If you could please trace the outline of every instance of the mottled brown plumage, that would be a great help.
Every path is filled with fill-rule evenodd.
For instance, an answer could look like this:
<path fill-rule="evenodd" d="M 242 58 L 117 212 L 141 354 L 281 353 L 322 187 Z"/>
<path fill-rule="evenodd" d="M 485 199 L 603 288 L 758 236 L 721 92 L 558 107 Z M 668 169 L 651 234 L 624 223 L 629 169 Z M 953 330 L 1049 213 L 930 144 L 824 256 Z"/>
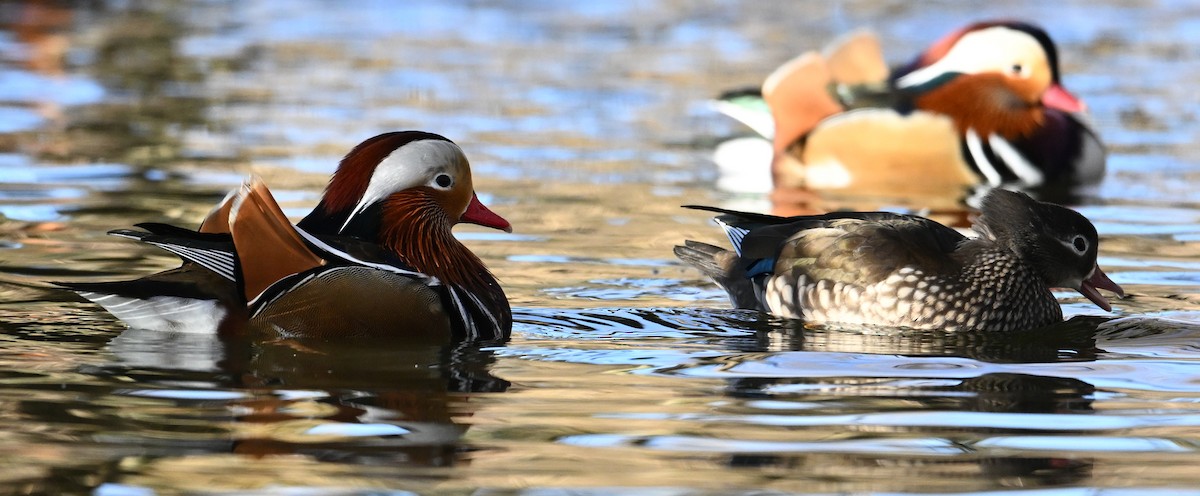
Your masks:
<path fill-rule="evenodd" d="M 971 239 L 926 218 L 878 212 L 833 214 L 785 218 L 704 208 L 722 213 L 717 219 L 733 240 L 736 253 L 693 241 L 675 248 L 678 256 L 712 277 L 729 292 L 734 305 L 807 321 L 948 330 L 1010 331 L 1044 326 L 1062 320 L 1061 308 L 1051 292 L 1051 287 L 1073 287 L 1107 311 L 1109 303 L 1095 291 L 1100 288 L 1124 294 L 1096 265 L 1097 233 L 1082 215 L 1060 206 L 1035 201 L 1024 194 L 995 190 L 985 197 L 978 229 L 981 235 Z"/>

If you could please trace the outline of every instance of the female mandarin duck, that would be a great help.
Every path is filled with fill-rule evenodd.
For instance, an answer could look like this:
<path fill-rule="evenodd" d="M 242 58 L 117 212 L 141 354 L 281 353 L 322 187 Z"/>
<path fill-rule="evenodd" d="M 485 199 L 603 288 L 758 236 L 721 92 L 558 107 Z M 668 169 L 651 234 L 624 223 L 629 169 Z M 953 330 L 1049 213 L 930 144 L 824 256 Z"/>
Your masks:
<path fill-rule="evenodd" d="M 1077 212 L 1057 205 L 1037 201 L 1022 193 L 995 189 L 982 199 L 982 215 L 974 226 L 980 237 L 969 239 L 952 229 L 922 217 L 881 212 L 859 213 L 844 212 L 788 218 L 696 207 L 722 213 L 716 219 L 733 243 L 734 252 L 691 240 L 675 248 L 676 256 L 710 276 L 727 291 L 734 306 L 807 321 L 957 331 L 1010 331 L 1037 328 L 1062 321 L 1062 311 L 1050 288 L 1074 288 L 1107 312 L 1112 309 L 1097 288 L 1124 296 L 1122 289 L 1108 278 L 1096 263 L 1098 238 L 1094 225 Z"/>
<path fill-rule="evenodd" d="M 958 211 L 965 197 L 995 187 L 1032 191 L 1046 199 L 1065 197 L 1073 187 L 1097 183 L 1104 175 L 1105 149 L 1086 121 L 1083 104 L 1060 85 L 1057 49 L 1045 31 L 1022 22 L 978 22 L 947 35 L 907 65 L 889 72 L 877 39 L 869 32 L 852 33 L 821 54 L 811 51 L 783 65 L 767 78 L 760 91 L 771 118 L 755 119 L 743 102 L 755 98 L 732 92 L 719 107 L 750 124 L 772 140 L 773 205 L 779 214 L 811 211 L 812 203 L 826 203 L 824 210 L 841 206 L 871 204 Z M 728 153 L 718 150 L 718 162 L 729 162 Z"/>
<path fill-rule="evenodd" d="M 511 312 L 503 290 L 480 260 L 450 233 L 456 223 L 467 222 L 512 232 L 508 222 L 485 207 L 474 194 L 468 161 L 459 146 L 442 136 L 416 131 L 381 134 L 358 145 L 342 160 L 318 206 L 295 227 L 289 222 L 261 180 L 253 179 L 229 196 L 193 231 L 163 224 L 139 224 L 145 231 L 117 230 L 110 233 L 142 241 L 174 253 L 185 261 L 179 268 L 132 281 L 60 284 L 99 304 L 132 327 L 155 329 L 225 332 L 246 327 L 271 331 L 285 337 L 399 336 L 417 339 L 503 340 L 511 330 Z"/>

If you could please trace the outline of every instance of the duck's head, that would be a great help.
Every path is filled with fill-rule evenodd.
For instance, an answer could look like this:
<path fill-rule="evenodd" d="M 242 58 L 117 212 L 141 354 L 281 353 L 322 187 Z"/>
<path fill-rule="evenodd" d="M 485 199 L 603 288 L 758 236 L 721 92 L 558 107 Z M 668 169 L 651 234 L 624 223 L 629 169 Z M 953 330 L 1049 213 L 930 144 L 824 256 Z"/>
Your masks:
<path fill-rule="evenodd" d="M 354 236 L 375 242 L 386 224 L 400 218 L 419 217 L 423 220 L 450 227 L 460 222 L 471 223 L 511 232 L 511 224 L 479 202 L 473 188 L 470 167 L 466 156 L 456 144 L 441 135 L 419 131 L 402 131 L 381 134 L 359 144 L 342 159 L 317 208 L 300 222 L 301 227 L 315 234 Z"/>
<path fill-rule="evenodd" d="M 964 108 L 976 112 L 993 113 L 1022 111 L 1035 112 L 1047 107 L 1069 113 L 1085 111 L 1084 104 L 1061 85 L 1056 46 L 1044 30 L 1028 23 L 1009 21 L 989 21 L 969 25 L 944 37 L 906 66 L 894 73 L 894 84 L 899 90 L 914 95 L 919 107 L 927 106 L 946 107 L 951 116 L 955 108 Z M 992 107 L 989 111 L 980 105 Z"/>
<path fill-rule="evenodd" d="M 982 236 L 1015 253 L 1033 267 L 1049 287 L 1075 289 L 1101 308 L 1110 312 L 1111 306 L 1097 289 L 1106 289 L 1124 297 L 1123 289 L 1109 278 L 1097 264 L 1098 234 L 1092 223 L 1076 211 L 1054 204 L 1036 201 L 1023 193 L 994 189 L 982 200 L 981 214 L 974 227 Z"/>

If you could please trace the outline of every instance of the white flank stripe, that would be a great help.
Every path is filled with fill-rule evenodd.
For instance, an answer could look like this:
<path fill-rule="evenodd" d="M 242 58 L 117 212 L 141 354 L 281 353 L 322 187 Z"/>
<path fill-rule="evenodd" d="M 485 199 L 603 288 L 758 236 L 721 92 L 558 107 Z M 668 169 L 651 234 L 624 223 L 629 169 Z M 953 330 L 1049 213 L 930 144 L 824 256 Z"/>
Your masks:
<path fill-rule="evenodd" d="M 1044 176 L 1040 170 L 1031 163 L 1004 138 L 993 133 L 989 138 L 989 143 L 993 151 L 1020 180 L 1022 186 L 1029 187 L 1040 186 L 1044 181 Z"/>
<path fill-rule="evenodd" d="M 496 330 L 500 328 L 500 326 L 496 318 L 476 295 L 467 291 L 463 292 L 472 300 L 475 305 L 488 319 L 492 325 L 492 329 Z"/>
<path fill-rule="evenodd" d="M 476 339 L 479 333 L 473 320 L 457 294 L 456 288 L 452 286 L 447 286 L 448 292 L 450 294 L 452 302 L 459 313 L 466 329 L 468 339 Z"/>
<path fill-rule="evenodd" d="M 391 265 L 378 263 L 367 262 L 356 258 L 325 243 L 318 238 L 297 227 L 296 231 L 308 241 L 322 250 L 346 260 L 365 266 L 399 274 L 411 276 L 434 282 L 426 282 L 431 286 L 438 285 L 437 279 L 423 273 L 403 269 Z"/>
<path fill-rule="evenodd" d="M 255 308 L 251 318 L 255 317 L 265 308 L 288 292 L 292 291 L 320 275 L 330 273 L 346 267 L 335 267 L 328 270 L 308 275 L 285 290 L 279 291 L 267 302 Z M 272 288 L 280 281 L 277 281 L 266 288 L 258 295 L 247 303 L 248 307 L 255 307 L 256 303 L 262 295 L 271 293 Z"/>
<path fill-rule="evenodd" d="M 996 187 L 1002 185 L 1002 177 L 993 164 L 987 159 L 982 142 L 978 134 L 972 129 L 968 129 L 966 135 L 966 143 L 977 168 L 985 177 L 989 185 Z"/>

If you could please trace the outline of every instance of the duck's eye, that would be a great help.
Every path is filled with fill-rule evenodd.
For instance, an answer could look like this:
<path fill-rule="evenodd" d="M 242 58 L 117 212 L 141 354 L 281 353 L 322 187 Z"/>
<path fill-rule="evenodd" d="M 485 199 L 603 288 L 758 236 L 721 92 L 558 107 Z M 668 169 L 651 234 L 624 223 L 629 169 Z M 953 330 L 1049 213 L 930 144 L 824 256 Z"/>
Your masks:
<path fill-rule="evenodd" d="M 1072 243 L 1073 246 L 1076 251 L 1081 254 L 1086 252 L 1088 248 L 1088 242 L 1082 235 L 1078 235 L 1073 238 Z"/>
<path fill-rule="evenodd" d="M 1010 67 L 1011 72 L 1016 75 L 1024 75 L 1024 66 L 1018 63 L 1014 64 Z"/>
<path fill-rule="evenodd" d="M 434 181 L 437 186 L 443 188 L 449 188 L 453 183 L 452 179 L 449 175 L 445 174 L 440 174 L 435 177 Z"/>

